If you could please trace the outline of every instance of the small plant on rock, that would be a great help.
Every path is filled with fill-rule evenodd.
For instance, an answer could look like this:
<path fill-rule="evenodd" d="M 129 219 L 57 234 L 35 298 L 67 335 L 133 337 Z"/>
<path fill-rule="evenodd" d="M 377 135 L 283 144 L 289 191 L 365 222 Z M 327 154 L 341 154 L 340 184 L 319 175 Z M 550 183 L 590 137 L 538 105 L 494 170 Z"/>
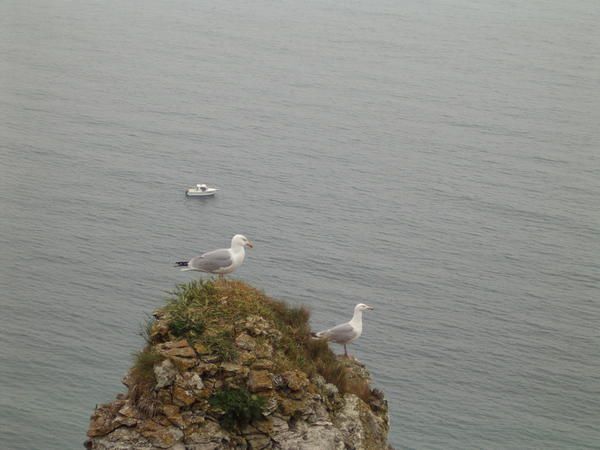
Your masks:
<path fill-rule="evenodd" d="M 205 328 L 204 323 L 200 319 L 192 317 L 184 311 L 178 314 L 174 314 L 174 316 L 169 323 L 169 330 L 175 337 L 189 337 L 193 339 L 199 336 L 203 333 Z"/>
<path fill-rule="evenodd" d="M 134 364 L 130 372 L 128 385 L 130 398 L 139 411 L 148 417 L 153 417 L 158 408 L 158 403 L 154 391 L 156 380 L 154 370 L 154 365 L 159 363 L 165 358 L 147 346 L 144 350 L 135 354 Z"/>
<path fill-rule="evenodd" d="M 230 331 L 224 330 L 215 335 L 205 336 L 203 340 L 212 354 L 216 355 L 223 361 L 234 361 L 238 356 L 238 352 L 234 342 L 234 337 Z"/>
<path fill-rule="evenodd" d="M 210 405 L 214 408 L 220 410 L 223 414 L 221 417 L 222 426 L 228 429 L 233 429 L 236 425 L 240 428 L 256 420 L 262 419 L 262 411 L 266 404 L 266 398 L 251 393 L 245 389 L 228 389 L 217 392 L 209 400 Z"/>
<path fill-rule="evenodd" d="M 145 322 L 140 325 L 140 329 L 138 333 L 144 340 L 146 344 L 151 345 L 152 343 L 152 329 L 155 322 L 155 319 L 151 316 L 149 316 L 146 320 Z"/>

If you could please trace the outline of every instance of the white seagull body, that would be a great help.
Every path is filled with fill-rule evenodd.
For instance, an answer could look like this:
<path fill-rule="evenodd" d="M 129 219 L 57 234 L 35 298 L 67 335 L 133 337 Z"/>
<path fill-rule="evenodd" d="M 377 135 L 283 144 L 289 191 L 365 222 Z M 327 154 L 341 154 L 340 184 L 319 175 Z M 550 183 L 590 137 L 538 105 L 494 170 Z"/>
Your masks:
<path fill-rule="evenodd" d="M 253 244 L 244 236 L 238 234 L 233 237 L 230 248 L 214 250 L 192 258 L 188 261 L 180 261 L 176 263 L 176 267 L 182 267 L 181 271 L 196 271 L 217 274 L 221 277 L 236 270 L 243 262 L 245 258 L 245 247 L 253 248 Z"/>
<path fill-rule="evenodd" d="M 362 312 L 365 310 L 371 310 L 375 308 L 362 303 L 361 303 L 356 305 L 352 319 L 348 322 L 314 334 L 314 337 L 324 339 L 336 343 L 344 345 L 344 353 L 347 358 L 348 356 L 346 345 L 351 343 L 361 336 L 363 327 L 362 324 Z"/>

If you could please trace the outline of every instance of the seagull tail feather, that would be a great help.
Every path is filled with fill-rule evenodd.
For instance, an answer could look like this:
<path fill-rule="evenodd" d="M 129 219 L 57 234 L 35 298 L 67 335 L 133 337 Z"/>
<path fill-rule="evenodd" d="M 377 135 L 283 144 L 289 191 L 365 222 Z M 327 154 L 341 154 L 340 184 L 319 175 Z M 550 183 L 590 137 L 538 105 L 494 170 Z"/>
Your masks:
<path fill-rule="evenodd" d="M 188 261 L 179 261 L 175 263 L 175 267 L 180 267 L 181 269 L 179 270 L 184 271 L 190 271 L 194 270 L 193 268 L 189 268 Z"/>

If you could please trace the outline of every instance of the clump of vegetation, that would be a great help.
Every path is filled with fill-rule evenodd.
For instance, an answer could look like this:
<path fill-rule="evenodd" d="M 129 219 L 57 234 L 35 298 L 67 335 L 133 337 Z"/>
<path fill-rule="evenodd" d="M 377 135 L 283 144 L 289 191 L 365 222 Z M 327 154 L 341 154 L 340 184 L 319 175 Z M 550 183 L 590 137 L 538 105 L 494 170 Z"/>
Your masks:
<path fill-rule="evenodd" d="M 202 319 L 202 307 L 214 297 L 215 291 L 213 283 L 209 282 L 196 281 L 178 286 L 171 301 L 166 308 L 170 318 L 169 323 L 169 330 L 175 337 L 185 337 L 191 340 L 196 340 L 205 330 L 205 325 Z"/>
<path fill-rule="evenodd" d="M 196 306 L 205 305 L 212 300 L 217 293 L 216 283 L 212 281 L 197 280 L 187 283 L 178 285 L 175 291 L 168 308 L 171 312 L 174 309 Z"/>
<path fill-rule="evenodd" d="M 147 318 L 145 322 L 140 325 L 140 329 L 138 333 L 144 340 L 146 344 L 151 345 L 152 343 L 152 329 L 155 322 L 154 318 L 150 316 L 150 317 Z"/>
<path fill-rule="evenodd" d="M 155 383 L 154 365 L 164 360 L 163 356 L 157 352 L 148 347 L 134 355 L 134 365 L 132 369 L 132 374 L 137 379 Z"/>
<path fill-rule="evenodd" d="M 215 335 L 209 335 L 204 337 L 203 341 L 211 353 L 219 357 L 221 361 L 234 361 L 238 356 L 238 352 L 234 342 L 234 337 L 231 331 L 227 330 L 224 330 Z"/>
<path fill-rule="evenodd" d="M 154 392 L 154 388 L 156 385 L 156 380 L 154 370 L 154 365 L 159 363 L 165 358 L 148 346 L 144 350 L 136 353 L 134 357 L 134 364 L 129 374 L 128 381 L 129 395 L 133 403 L 137 406 L 138 410 L 148 417 L 153 417 L 158 410 L 159 405 Z"/>
<path fill-rule="evenodd" d="M 169 324 L 169 330 L 174 336 L 181 337 L 188 337 L 193 340 L 202 334 L 205 328 L 204 324 L 200 318 L 195 318 L 182 312 L 180 314 L 173 316 Z"/>
<path fill-rule="evenodd" d="M 212 407 L 222 411 L 221 422 L 224 428 L 231 430 L 236 426 L 240 428 L 255 420 L 259 420 L 262 416 L 262 412 L 267 402 L 265 398 L 251 393 L 245 389 L 226 389 L 218 392 L 209 399 L 209 402 Z"/>

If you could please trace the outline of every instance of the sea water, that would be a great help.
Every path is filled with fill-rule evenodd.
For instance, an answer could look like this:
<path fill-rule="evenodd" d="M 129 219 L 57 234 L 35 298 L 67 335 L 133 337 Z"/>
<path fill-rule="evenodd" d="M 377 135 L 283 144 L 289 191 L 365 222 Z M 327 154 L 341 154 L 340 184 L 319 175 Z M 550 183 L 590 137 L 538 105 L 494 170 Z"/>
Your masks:
<path fill-rule="evenodd" d="M 148 0 L 87 2 L 6 0 L 0 5 L 1 217 L 2 298 L 0 320 L 0 445 L 1 449 L 81 449 L 92 409 L 123 391 L 121 379 L 143 342 L 138 332 L 153 310 L 162 305 L 174 285 L 204 276 L 177 271 L 172 262 L 227 245 L 234 234 L 245 233 L 256 245 L 235 275 L 281 300 L 311 308 L 313 328 L 322 329 L 350 319 L 355 303 L 364 302 L 376 307 L 364 317 L 364 334 L 349 350 L 366 364 L 390 403 L 390 440 L 397 449 L 567 449 L 600 447 L 600 294 L 599 24 L 600 4 L 595 1 L 385 0 L 234 1 Z M 199 182 L 222 188 L 213 199 L 187 199 L 184 189 Z"/>

